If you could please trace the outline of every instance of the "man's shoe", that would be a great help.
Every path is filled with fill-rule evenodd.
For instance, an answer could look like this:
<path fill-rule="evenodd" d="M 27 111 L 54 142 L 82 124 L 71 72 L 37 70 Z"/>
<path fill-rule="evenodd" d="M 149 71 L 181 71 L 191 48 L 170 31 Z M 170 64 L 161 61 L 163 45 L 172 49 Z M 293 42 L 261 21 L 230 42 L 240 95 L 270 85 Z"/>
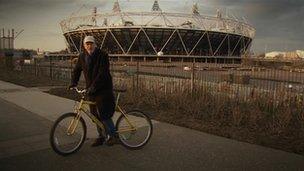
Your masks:
<path fill-rule="evenodd" d="M 106 145 L 111 146 L 113 146 L 115 144 L 119 144 L 120 142 L 118 135 L 113 135 L 115 136 L 111 136 L 107 139 L 106 144 Z"/>
<path fill-rule="evenodd" d="M 97 137 L 91 146 L 94 147 L 103 145 L 104 141 L 105 143 L 105 138 L 103 137 L 99 137 L 98 139 Z"/>

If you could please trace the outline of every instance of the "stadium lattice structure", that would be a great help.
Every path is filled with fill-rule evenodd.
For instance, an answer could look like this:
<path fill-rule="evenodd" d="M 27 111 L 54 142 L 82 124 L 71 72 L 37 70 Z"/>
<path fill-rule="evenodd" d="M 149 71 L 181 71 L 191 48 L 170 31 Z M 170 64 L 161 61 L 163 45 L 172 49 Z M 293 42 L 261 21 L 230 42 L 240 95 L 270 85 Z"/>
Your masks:
<path fill-rule="evenodd" d="M 66 41 L 71 52 L 78 53 L 82 52 L 82 40 L 87 35 L 92 35 L 96 38 L 98 46 L 107 51 L 111 55 L 112 59 L 123 60 L 146 60 L 144 61 L 155 60 L 184 61 L 195 61 L 237 62 L 241 61 L 242 56 L 250 51 L 251 44 L 255 34 L 255 29 L 249 24 L 244 21 L 227 17 L 223 17 L 219 9 L 216 16 L 209 16 L 200 14 L 197 3 L 193 5 L 192 13 L 169 13 L 162 11 L 157 0 L 154 3 L 150 12 L 128 12 L 122 11 L 118 1 L 115 2 L 112 12 L 106 13 L 97 13 L 97 8 L 95 7 L 92 14 L 83 16 L 71 17 L 64 20 L 60 23 Z"/>

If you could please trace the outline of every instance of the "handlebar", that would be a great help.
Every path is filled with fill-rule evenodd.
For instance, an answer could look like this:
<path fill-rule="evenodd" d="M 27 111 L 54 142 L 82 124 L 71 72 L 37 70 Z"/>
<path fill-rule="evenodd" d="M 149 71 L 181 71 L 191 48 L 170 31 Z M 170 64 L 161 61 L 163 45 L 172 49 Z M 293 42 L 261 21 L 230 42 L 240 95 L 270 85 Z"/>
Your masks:
<path fill-rule="evenodd" d="M 72 87 L 74 88 L 70 88 L 70 90 L 74 90 L 78 93 L 80 94 L 84 94 L 88 91 L 85 89 L 81 90 L 76 87 Z"/>
<path fill-rule="evenodd" d="M 85 89 L 81 90 L 76 87 L 71 87 L 73 88 L 69 88 L 69 90 L 75 90 L 77 93 L 85 95 L 87 93 L 87 89 Z M 127 91 L 127 89 L 114 89 L 112 90 L 119 93 L 123 93 Z"/>

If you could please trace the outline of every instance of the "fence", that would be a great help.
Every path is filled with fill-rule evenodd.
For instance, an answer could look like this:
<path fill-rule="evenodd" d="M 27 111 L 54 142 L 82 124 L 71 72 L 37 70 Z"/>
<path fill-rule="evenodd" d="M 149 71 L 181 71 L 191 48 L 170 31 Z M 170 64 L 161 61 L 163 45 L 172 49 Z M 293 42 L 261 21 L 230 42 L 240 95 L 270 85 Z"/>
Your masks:
<path fill-rule="evenodd" d="M 111 65 L 111 71 L 114 77 L 114 81 L 120 84 L 124 83 L 130 87 L 130 85 L 134 88 L 138 89 L 143 88 L 152 89 L 154 88 L 166 94 L 186 90 L 192 93 L 196 90 L 201 89 L 207 89 L 216 94 L 225 94 L 231 97 L 239 97 L 246 99 L 251 97 L 256 94 L 263 93 L 273 96 L 277 96 L 278 92 L 284 91 L 288 96 L 303 94 L 304 90 L 304 69 L 281 69 L 260 67 L 244 66 L 229 64 L 192 63 L 171 63 L 149 62 L 113 62 Z M 45 60 L 37 60 L 30 64 L 24 64 L 21 68 L 22 71 L 37 75 L 48 76 L 53 79 L 67 80 L 71 79 L 71 71 L 74 65 L 70 61 L 60 60 L 47 61 Z M 81 79 L 83 82 L 83 77 Z"/>

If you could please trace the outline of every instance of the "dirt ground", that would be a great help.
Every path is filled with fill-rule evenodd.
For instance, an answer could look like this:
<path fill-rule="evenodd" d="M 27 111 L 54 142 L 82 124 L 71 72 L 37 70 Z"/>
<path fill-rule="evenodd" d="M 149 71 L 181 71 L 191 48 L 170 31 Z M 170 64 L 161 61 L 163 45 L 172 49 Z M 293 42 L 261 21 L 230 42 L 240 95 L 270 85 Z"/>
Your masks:
<path fill-rule="evenodd" d="M 11 71 L 7 70 L 3 67 L 0 67 L 0 78 L 1 80 L 9 82 L 27 87 L 34 87 L 53 86 L 63 86 L 68 85 L 68 82 L 61 81 L 57 80 L 54 80 L 48 77 L 42 76 L 37 77 L 33 74 L 20 72 L 21 71 Z"/>

